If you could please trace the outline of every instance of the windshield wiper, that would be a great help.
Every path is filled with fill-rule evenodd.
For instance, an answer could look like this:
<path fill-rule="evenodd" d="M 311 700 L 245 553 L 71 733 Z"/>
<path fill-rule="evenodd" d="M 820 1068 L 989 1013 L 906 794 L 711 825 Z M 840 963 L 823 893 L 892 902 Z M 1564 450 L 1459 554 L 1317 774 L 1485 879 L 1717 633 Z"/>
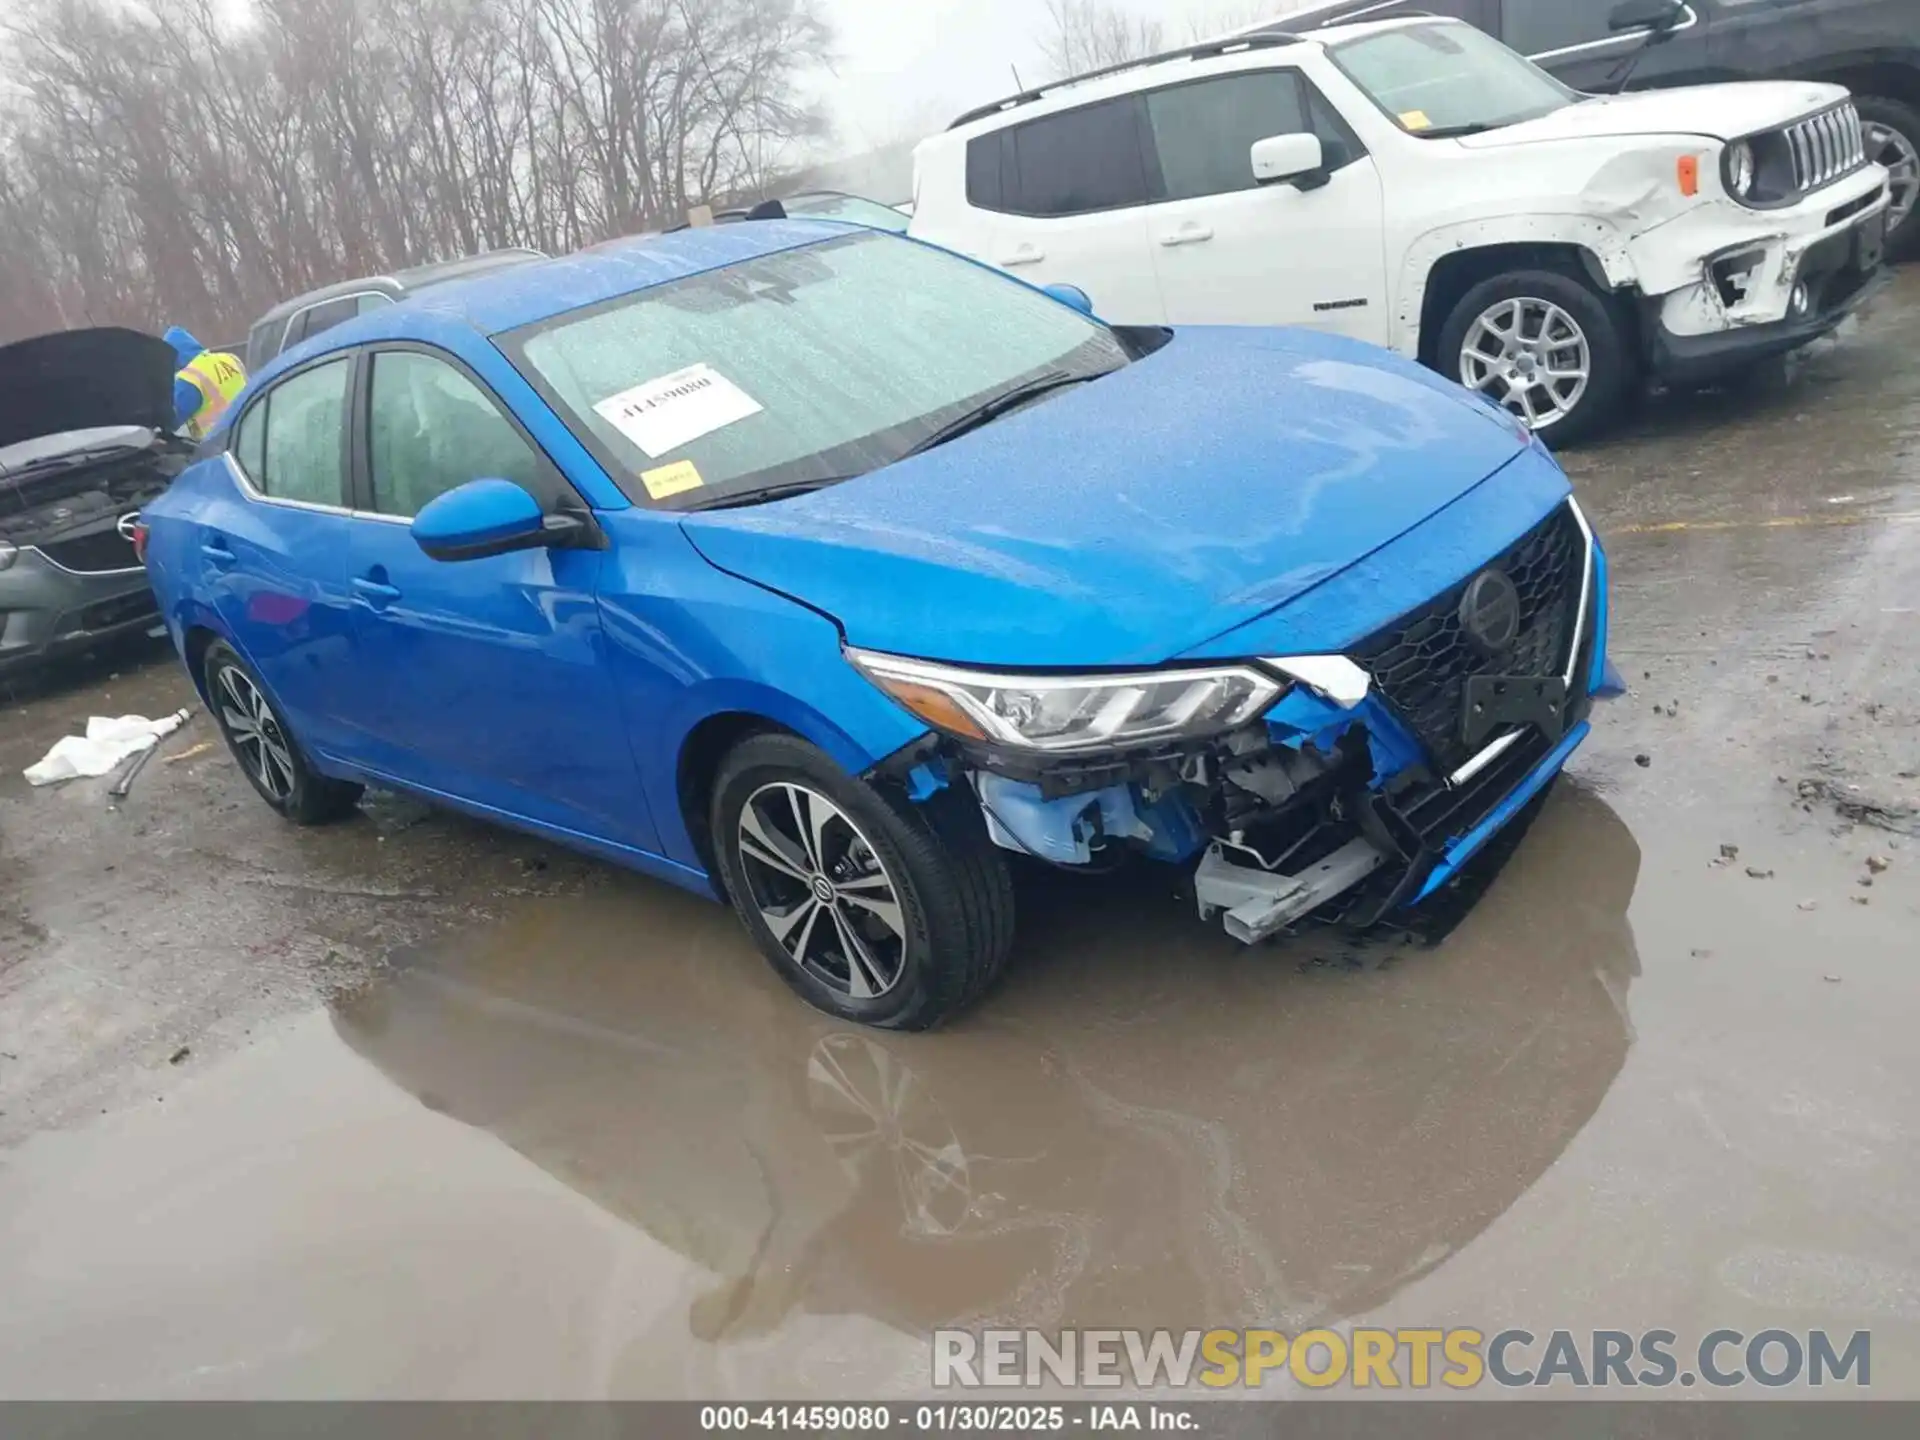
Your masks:
<path fill-rule="evenodd" d="M 1098 374 L 1053 371 L 1003 391 L 944 425 L 910 447 L 901 458 L 921 454 L 983 426 L 1026 403 L 1052 391 L 1100 378 Z"/>
<path fill-rule="evenodd" d="M 1414 132 L 1419 138 L 1432 139 L 1459 138 L 1488 132 L 1505 126 L 1506 122 L 1474 122 L 1448 126 L 1431 128 Z"/>
<path fill-rule="evenodd" d="M 857 477 L 852 475 L 837 475 L 792 482 L 719 498 L 707 502 L 684 507 L 685 511 L 692 512 L 739 508 L 813 492 Z"/>

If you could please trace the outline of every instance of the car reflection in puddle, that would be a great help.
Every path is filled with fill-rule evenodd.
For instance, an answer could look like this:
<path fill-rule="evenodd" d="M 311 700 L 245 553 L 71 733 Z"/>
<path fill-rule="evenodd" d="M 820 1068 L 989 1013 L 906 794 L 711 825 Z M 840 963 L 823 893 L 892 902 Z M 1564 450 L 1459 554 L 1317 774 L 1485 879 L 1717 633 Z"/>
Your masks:
<path fill-rule="evenodd" d="M 1021 951 L 994 1004 L 945 1032 L 895 1036 L 849 1028 L 800 1006 L 750 949 L 725 911 L 636 880 L 588 897 L 536 904 L 453 947 L 402 957 L 389 981 L 336 1003 L 335 1025 L 350 1045 L 426 1105 L 490 1132 L 574 1189 L 712 1272 L 716 1281 L 689 1304 L 688 1331 L 707 1342 L 770 1335 L 792 1314 L 864 1315 L 912 1332 L 952 1323 L 1171 1327 L 1324 1322 L 1374 1307 L 1482 1232 L 1550 1166 L 1601 1103 L 1631 1044 L 1625 993 L 1640 968 L 1627 915 L 1641 856 L 1623 821 L 1593 793 L 1564 783 L 1485 899 L 1438 949 L 1338 951 L 1325 936 L 1247 952 L 1197 926 L 1188 910 L 1128 878 L 1040 880 L 1024 903 Z"/>

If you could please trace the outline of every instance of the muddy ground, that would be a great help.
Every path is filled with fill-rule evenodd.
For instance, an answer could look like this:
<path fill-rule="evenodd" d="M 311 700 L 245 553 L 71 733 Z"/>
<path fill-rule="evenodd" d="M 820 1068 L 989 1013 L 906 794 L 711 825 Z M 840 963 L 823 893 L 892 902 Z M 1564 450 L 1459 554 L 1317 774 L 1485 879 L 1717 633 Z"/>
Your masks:
<path fill-rule="evenodd" d="M 201 716 L 171 741 L 117 809 L 96 780 L 33 793 L 18 772 L 91 714 L 162 714 L 192 699 L 171 657 L 144 644 L 94 658 L 5 697 L 0 734 L 0 1396 L 848 1396 L 925 1390 L 928 1330 L 943 1323 L 1188 1327 L 1335 1322 L 1497 1328 L 1872 1329 L 1874 1394 L 1920 1396 L 1920 1042 L 1920 365 L 1920 271 L 1909 269 L 1862 327 L 1767 393 L 1656 401 L 1620 438 L 1568 458 L 1614 562 L 1614 659 L 1631 681 L 1482 905 L 1439 950 L 1343 949 L 1315 939 L 1247 953 L 1197 927 L 1168 890 L 1046 876 L 1025 883 L 1020 951 L 1004 986 L 967 1021 L 931 1037 L 876 1036 L 830 1023 L 795 1004 L 721 910 L 647 880 L 392 798 L 328 832 L 285 828 L 256 801 Z"/>

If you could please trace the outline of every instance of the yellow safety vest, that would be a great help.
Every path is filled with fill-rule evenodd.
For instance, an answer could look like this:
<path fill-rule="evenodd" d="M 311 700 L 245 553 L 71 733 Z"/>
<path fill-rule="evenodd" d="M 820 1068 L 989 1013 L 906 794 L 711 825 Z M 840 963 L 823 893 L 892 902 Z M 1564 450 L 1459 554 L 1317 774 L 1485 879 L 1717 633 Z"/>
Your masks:
<path fill-rule="evenodd" d="M 177 373 L 195 387 L 203 397 L 201 407 L 185 422 L 189 435 L 196 440 L 204 437 L 245 386 L 246 374 L 240 359 L 230 354 L 204 351 Z"/>

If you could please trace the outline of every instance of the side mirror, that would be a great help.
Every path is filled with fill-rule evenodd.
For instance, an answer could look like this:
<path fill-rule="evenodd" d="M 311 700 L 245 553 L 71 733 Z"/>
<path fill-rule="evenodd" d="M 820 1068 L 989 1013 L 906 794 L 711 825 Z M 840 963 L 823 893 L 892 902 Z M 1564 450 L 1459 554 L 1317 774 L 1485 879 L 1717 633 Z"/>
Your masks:
<path fill-rule="evenodd" d="M 1326 183 L 1324 146 L 1316 135 L 1296 133 L 1265 138 L 1252 143 L 1250 155 L 1254 178 L 1261 185 L 1291 182 L 1303 189 L 1315 188 Z"/>
<path fill-rule="evenodd" d="M 1665 33 L 1679 26 L 1687 18 L 1687 6 L 1679 0 L 1622 0 L 1609 14 L 1609 27 L 1612 32 L 1643 30 Z"/>
<path fill-rule="evenodd" d="M 440 495 L 423 507 L 411 525 L 411 535 L 430 558 L 442 561 L 470 560 L 519 551 L 571 543 L 583 527 L 577 517 L 545 514 L 536 498 L 516 483 L 503 479 L 478 479 Z"/>
<path fill-rule="evenodd" d="M 1076 286 L 1062 283 L 1053 283 L 1042 288 L 1047 295 L 1090 318 L 1094 317 L 1094 308 L 1091 300 L 1085 291 Z"/>

